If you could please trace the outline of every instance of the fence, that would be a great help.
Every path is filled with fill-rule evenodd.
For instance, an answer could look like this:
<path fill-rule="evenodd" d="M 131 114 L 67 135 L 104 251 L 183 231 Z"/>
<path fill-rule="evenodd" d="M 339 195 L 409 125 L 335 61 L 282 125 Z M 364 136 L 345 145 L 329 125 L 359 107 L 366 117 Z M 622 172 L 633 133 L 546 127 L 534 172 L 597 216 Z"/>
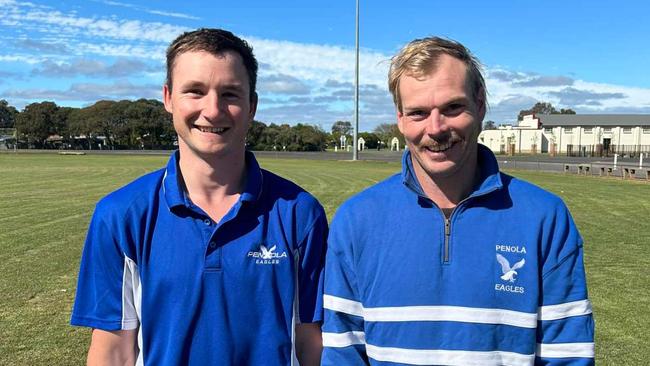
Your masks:
<path fill-rule="evenodd" d="M 613 157 L 615 153 L 622 157 L 636 158 L 642 153 L 650 156 L 650 145 L 611 145 L 606 147 L 603 145 L 573 145 L 569 144 L 567 147 L 566 156 L 575 157 Z"/>

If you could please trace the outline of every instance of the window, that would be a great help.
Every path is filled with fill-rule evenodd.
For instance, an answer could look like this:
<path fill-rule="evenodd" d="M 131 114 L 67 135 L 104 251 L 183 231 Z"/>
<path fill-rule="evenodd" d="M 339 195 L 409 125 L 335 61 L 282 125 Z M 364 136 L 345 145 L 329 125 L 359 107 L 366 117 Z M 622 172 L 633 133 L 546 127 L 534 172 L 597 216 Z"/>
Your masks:
<path fill-rule="evenodd" d="M 573 128 L 565 128 L 564 130 L 564 134 L 572 134 L 573 132 Z"/>
<path fill-rule="evenodd" d="M 650 127 L 644 127 L 643 130 L 643 134 L 650 134 Z"/>
<path fill-rule="evenodd" d="M 632 128 L 628 127 L 624 128 L 623 129 L 623 133 L 626 134 L 631 134 L 632 132 Z"/>
<path fill-rule="evenodd" d="M 584 128 L 584 134 L 592 134 L 593 132 L 593 128 L 589 127 L 590 128 Z"/>
<path fill-rule="evenodd" d="M 612 128 L 610 127 L 605 127 L 604 129 L 603 127 L 603 132 L 606 133 L 610 133 L 612 132 Z"/>
<path fill-rule="evenodd" d="M 548 134 L 552 134 L 553 132 L 553 128 L 547 127 L 548 128 L 544 128 L 544 133 Z"/>

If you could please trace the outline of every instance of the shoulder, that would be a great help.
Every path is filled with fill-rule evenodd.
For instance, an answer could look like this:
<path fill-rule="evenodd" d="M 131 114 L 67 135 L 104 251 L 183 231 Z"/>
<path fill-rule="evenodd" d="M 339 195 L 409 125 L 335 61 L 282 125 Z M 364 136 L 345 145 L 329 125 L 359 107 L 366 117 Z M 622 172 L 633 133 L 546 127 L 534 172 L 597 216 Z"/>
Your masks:
<path fill-rule="evenodd" d="M 559 212 L 569 212 L 562 198 L 556 194 L 527 181 L 514 177 L 504 173 L 500 173 L 501 175 L 505 190 L 514 207 L 522 210 L 530 210 L 530 212 L 534 212 L 548 214 L 555 214 Z"/>
<path fill-rule="evenodd" d="M 140 177 L 126 185 L 110 193 L 101 199 L 96 205 L 95 214 L 106 217 L 116 216 L 121 217 L 133 210 L 143 210 L 155 203 L 153 201 L 157 200 L 158 192 L 163 180 L 165 169 L 160 169 Z"/>
<path fill-rule="evenodd" d="M 299 226 L 310 226 L 319 219 L 326 221 L 325 213 L 323 208 L 319 201 L 310 193 L 295 183 L 261 168 L 263 178 L 262 193 L 262 204 L 267 207 L 271 207 L 283 217 L 283 221 L 290 220 Z"/>
<path fill-rule="evenodd" d="M 292 205 L 297 205 L 304 208 L 317 208 L 321 207 L 317 199 L 311 194 L 295 183 L 264 169 L 261 169 L 263 178 L 263 194 L 265 198 L 277 201 L 285 202 Z"/>

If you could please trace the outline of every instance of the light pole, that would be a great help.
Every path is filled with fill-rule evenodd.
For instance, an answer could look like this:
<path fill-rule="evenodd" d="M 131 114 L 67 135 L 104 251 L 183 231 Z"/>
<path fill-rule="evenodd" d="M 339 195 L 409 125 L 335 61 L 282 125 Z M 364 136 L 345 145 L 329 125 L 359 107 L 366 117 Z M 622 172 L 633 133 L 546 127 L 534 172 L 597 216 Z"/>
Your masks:
<path fill-rule="evenodd" d="M 353 142 L 353 161 L 358 160 L 358 148 L 357 143 L 358 139 L 359 117 L 359 0 L 356 0 L 355 37 L 355 104 L 354 119 Z"/>

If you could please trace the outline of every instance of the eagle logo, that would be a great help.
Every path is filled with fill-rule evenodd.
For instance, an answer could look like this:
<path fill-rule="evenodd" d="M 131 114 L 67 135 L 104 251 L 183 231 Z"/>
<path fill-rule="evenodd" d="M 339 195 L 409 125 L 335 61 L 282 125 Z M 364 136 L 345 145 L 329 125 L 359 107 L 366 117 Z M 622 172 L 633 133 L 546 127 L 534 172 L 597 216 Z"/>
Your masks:
<path fill-rule="evenodd" d="M 515 282 L 515 276 L 518 275 L 516 270 L 522 268 L 525 263 L 525 258 L 516 263 L 511 267 L 509 261 L 504 257 L 500 254 L 497 253 L 496 256 L 497 260 L 500 264 L 503 275 L 499 277 L 504 281 Z"/>
<path fill-rule="evenodd" d="M 272 259 L 272 257 L 276 248 L 276 245 L 275 245 L 269 249 L 267 249 L 267 247 L 261 243 L 260 248 L 262 255 L 262 259 Z"/>

